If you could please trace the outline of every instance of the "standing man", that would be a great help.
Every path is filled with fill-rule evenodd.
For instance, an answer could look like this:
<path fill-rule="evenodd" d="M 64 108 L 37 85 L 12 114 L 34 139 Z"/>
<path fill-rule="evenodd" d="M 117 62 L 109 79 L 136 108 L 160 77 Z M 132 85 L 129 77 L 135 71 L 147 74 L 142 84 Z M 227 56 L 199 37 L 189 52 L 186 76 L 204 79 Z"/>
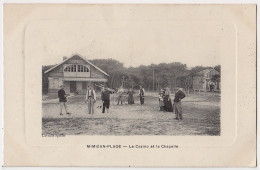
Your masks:
<path fill-rule="evenodd" d="M 184 89 L 180 88 L 179 89 L 175 94 L 174 102 L 175 112 L 176 118 L 174 118 L 178 120 L 180 119 L 182 120 L 183 119 L 182 112 L 181 100 L 185 97 L 185 94 L 181 91 Z"/>
<path fill-rule="evenodd" d="M 143 87 L 141 85 L 139 90 L 140 102 L 142 106 L 144 103 L 144 99 L 145 91 Z"/>
<path fill-rule="evenodd" d="M 107 108 L 107 113 L 109 113 L 110 99 L 110 94 L 113 93 L 106 88 L 108 87 L 102 87 L 101 95 L 101 99 L 103 104 L 102 113 L 105 113 L 105 108 Z"/>
<path fill-rule="evenodd" d="M 96 101 L 96 95 L 95 90 L 91 87 L 93 86 L 89 85 L 88 88 L 86 95 L 86 100 L 85 104 L 87 101 L 88 105 L 88 114 L 94 114 L 94 104 Z"/>
<path fill-rule="evenodd" d="M 112 89 L 111 98 L 110 100 L 112 100 L 113 106 L 116 102 L 116 93 L 115 89 Z"/>
<path fill-rule="evenodd" d="M 120 87 L 117 92 L 118 94 L 118 102 L 117 104 L 118 106 L 121 101 L 121 106 L 123 104 L 122 101 L 124 91 L 123 86 L 120 86 Z"/>
<path fill-rule="evenodd" d="M 62 110 L 63 106 L 65 110 L 68 115 L 72 114 L 68 112 L 67 107 L 67 97 L 66 99 L 67 96 L 65 91 L 64 90 L 64 85 L 61 85 L 60 88 L 61 88 L 58 92 L 59 101 L 60 105 L 60 115 L 64 115 L 62 114 Z"/>

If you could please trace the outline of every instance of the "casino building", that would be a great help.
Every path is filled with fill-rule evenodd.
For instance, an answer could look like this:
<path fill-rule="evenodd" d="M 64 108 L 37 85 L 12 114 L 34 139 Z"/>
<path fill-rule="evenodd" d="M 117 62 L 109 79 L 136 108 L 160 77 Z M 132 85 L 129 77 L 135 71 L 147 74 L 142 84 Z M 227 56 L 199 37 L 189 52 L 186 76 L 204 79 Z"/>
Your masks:
<path fill-rule="evenodd" d="M 67 58 L 68 57 L 63 57 L 63 61 L 59 64 L 51 68 L 44 72 L 44 76 L 48 82 L 47 81 L 48 87 L 48 93 L 55 93 L 59 90 L 61 85 L 65 85 L 65 91 L 68 93 L 77 93 L 81 94 L 86 93 L 87 86 L 89 85 L 93 85 L 96 83 L 98 84 L 107 82 L 108 80 L 109 75 L 105 72 L 93 64 L 83 57 L 78 54 L 77 54 Z"/>

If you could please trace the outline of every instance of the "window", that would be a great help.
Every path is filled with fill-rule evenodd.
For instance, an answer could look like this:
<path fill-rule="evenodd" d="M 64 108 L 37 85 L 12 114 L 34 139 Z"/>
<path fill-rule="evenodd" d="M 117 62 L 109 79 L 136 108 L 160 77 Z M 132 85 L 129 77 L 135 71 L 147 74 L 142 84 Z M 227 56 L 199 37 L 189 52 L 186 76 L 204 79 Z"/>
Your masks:
<path fill-rule="evenodd" d="M 76 72 L 76 65 L 73 65 L 73 71 L 71 72 Z"/>
<path fill-rule="evenodd" d="M 69 66 L 64 69 L 65 72 L 69 72 L 70 67 Z"/>
<path fill-rule="evenodd" d="M 79 65 L 78 66 L 78 72 L 89 72 L 89 68 L 87 66 Z"/>
<path fill-rule="evenodd" d="M 71 65 L 67 66 L 64 70 L 66 72 L 76 72 L 76 65 Z"/>
<path fill-rule="evenodd" d="M 59 79 L 58 78 L 54 78 L 53 81 L 53 89 L 59 89 Z"/>
<path fill-rule="evenodd" d="M 71 65 L 67 66 L 64 70 L 64 72 L 89 72 L 89 68 L 87 66 L 81 65 Z"/>
<path fill-rule="evenodd" d="M 78 72 L 83 72 L 84 70 L 83 69 L 83 65 L 78 65 Z"/>
<path fill-rule="evenodd" d="M 89 68 L 85 66 L 84 67 L 84 72 L 89 72 Z"/>

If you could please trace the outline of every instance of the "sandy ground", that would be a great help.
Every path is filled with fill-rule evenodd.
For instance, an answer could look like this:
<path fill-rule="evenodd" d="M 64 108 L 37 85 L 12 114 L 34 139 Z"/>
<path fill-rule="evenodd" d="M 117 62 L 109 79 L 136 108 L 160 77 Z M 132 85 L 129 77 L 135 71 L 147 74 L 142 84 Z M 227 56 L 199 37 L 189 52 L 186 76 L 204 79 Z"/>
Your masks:
<path fill-rule="evenodd" d="M 182 101 L 184 120 L 175 120 L 175 114 L 172 112 L 167 112 L 159 111 L 157 94 L 153 93 L 147 95 L 144 105 L 140 105 L 138 96 L 135 96 L 135 105 L 115 105 L 111 104 L 110 113 L 102 114 L 101 108 L 95 108 L 95 114 L 87 114 L 87 104 L 84 103 L 84 96 L 75 96 L 68 99 L 68 108 L 72 115 L 70 116 L 65 114 L 62 116 L 59 115 L 59 102 L 42 103 L 42 110 L 43 115 L 42 122 L 42 132 L 43 136 L 60 135 L 220 135 L 220 98 L 219 94 L 207 93 L 199 95 L 195 94 L 191 94 Z M 102 105 L 99 96 L 95 105 L 95 107 Z"/>

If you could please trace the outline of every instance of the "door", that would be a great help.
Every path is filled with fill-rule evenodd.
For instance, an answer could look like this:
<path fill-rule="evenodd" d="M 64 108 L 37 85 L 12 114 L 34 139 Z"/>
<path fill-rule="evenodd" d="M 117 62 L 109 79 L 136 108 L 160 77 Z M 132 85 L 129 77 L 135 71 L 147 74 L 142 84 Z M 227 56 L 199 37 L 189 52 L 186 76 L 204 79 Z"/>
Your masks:
<path fill-rule="evenodd" d="M 76 82 L 75 81 L 71 81 L 70 84 L 70 93 L 76 93 Z"/>

